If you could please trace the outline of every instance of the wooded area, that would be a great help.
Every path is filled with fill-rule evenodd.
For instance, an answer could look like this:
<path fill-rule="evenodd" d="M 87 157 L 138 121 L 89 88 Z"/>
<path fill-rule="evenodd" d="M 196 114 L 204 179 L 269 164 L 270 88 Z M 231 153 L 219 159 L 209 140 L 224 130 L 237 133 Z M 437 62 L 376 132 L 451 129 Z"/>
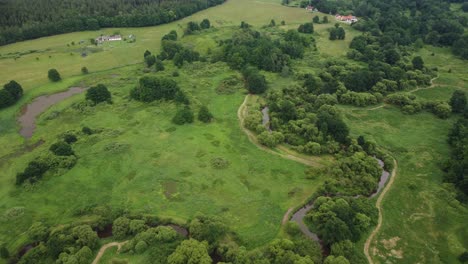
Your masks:
<path fill-rule="evenodd" d="M 160 0 L 156 1 L 148 0 L 135 1 L 119 0 L 106 0 L 102 1 L 82 0 L 75 1 L 45 0 L 32 1 L 22 0 L 5 0 L 0 5 L 0 45 L 52 35 L 85 30 L 96 30 L 106 27 L 135 27 L 152 26 L 167 23 L 185 17 L 203 9 L 223 3 L 223 0 L 186 0 L 182 1 L 172 0 Z"/>

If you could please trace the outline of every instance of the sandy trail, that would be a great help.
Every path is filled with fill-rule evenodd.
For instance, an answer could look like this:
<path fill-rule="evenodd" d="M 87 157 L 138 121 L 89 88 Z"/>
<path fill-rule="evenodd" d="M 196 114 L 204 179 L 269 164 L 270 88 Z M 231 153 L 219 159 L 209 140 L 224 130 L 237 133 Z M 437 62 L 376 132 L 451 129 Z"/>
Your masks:
<path fill-rule="evenodd" d="M 118 251 L 122 248 L 120 247 L 129 241 L 125 241 L 123 242 L 113 242 L 103 245 L 100 249 L 97 255 L 92 263 L 93 264 L 98 264 L 100 259 L 108 248 L 116 246 L 118 247 Z"/>
<path fill-rule="evenodd" d="M 375 236 L 380 230 L 383 220 L 382 209 L 381 204 L 383 199 L 388 191 L 391 187 L 395 179 L 397 174 L 398 164 L 396 160 L 395 159 L 393 160 L 394 164 L 394 168 L 392 172 L 392 174 L 389 181 L 384 189 L 377 199 L 376 206 L 379 212 L 378 223 L 374 230 L 373 230 L 368 238 L 365 243 L 364 248 L 364 252 L 368 261 L 370 264 L 374 264 L 373 260 L 369 253 L 370 245 Z"/>

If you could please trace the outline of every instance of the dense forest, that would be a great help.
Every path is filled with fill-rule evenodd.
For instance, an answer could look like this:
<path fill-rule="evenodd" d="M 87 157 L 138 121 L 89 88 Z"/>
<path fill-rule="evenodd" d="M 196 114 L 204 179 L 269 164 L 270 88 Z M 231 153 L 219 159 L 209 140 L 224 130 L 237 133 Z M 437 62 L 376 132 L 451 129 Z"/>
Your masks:
<path fill-rule="evenodd" d="M 203 9 L 223 3 L 223 0 L 188 0 L 184 1 L 162 0 L 146 0 L 138 1 L 116 0 L 97 1 L 85 0 L 74 1 L 46 0 L 31 1 L 23 0 L 7 0 L 0 3 L 0 45 L 52 35 L 85 30 L 97 30 L 103 27 L 136 27 L 151 26 L 166 23 L 185 17 Z"/>
<path fill-rule="evenodd" d="M 304 1 L 303 5 L 311 4 L 323 13 L 340 14 L 353 14 L 361 18 L 361 21 L 353 25 L 357 29 L 368 33 L 369 36 L 378 37 L 381 46 L 390 45 L 400 45 L 405 46 L 414 43 L 425 43 L 437 46 L 451 46 L 453 50 L 454 54 L 468 60 L 468 38 L 464 33 L 464 29 L 468 24 L 468 17 L 465 10 L 459 12 L 455 12 L 450 9 L 450 2 L 464 2 L 459 0 L 431 1 L 418 1 L 414 0 L 410 1 L 403 0 L 381 1 L 374 0 L 370 1 L 366 0 L 352 1 L 316 0 Z"/>

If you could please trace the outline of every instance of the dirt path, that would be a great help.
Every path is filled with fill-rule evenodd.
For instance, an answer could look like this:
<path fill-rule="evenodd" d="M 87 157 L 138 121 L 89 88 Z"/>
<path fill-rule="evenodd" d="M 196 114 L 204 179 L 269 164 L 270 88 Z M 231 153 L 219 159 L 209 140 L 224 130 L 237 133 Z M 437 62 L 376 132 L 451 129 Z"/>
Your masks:
<path fill-rule="evenodd" d="M 289 220 L 289 216 L 293 209 L 294 208 L 289 208 L 283 217 L 282 221 L 282 225 L 285 225 Z"/>
<path fill-rule="evenodd" d="M 395 179 L 397 174 L 398 164 L 396 160 L 394 158 L 394 168 L 391 175 L 390 179 L 386 186 L 378 198 L 376 203 L 376 207 L 378 208 L 379 215 L 378 219 L 378 223 L 374 230 L 373 230 L 368 238 L 365 243 L 364 248 L 364 252 L 368 261 L 370 264 L 374 264 L 374 263 L 371 256 L 369 252 L 370 246 L 371 243 L 375 236 L 380 230 L 383 220 L 382 210 L 381 203 L 387 192 L 391 187 Z"/>
<path fill-rule="evenodd" d="M 120 250 L 122 245 L 123 245 L 129 241 L 125 241 L 123 242 L 113 242 L 103 245 L 100 249 L 97 255 L 92 263 L 93 264 L 98 264 L 100 259 L 108 248 L 116 246 L 118 247 L 118 250 Z"/>
<path fill-rule="evenodd" d="M 430 81 L 430 86 L 426 87 L 418 87 L 410 91 L 409 92 L 409 93 L 413 93 L 420 90 L 430 89 L 435 87 L 437 85 L 433 83 L 435 82 L 434 81 L 438 78 L 440 77 L 439 76 L 432 78 Z"/>
<path fill-rule="evenodd" d="M 260 149 L 271 154 L 279 156 L 283 158 L 295 161 L 303 164 L 309 166 L 319 167 L 323 166 L 316 161 L 301 157 L 295 155 L 289 150 L 283 146 L 279 146 L 278 149 L 282 152 L 278 152 L 264 146 L 259 143 L 254 133 L 244 127 L 244 119 L 247 113 L 247 106 L 248 100 L 251 95 L 250 94 L 245 97 L 243 102 L 239 108 L 237 113 L 239 122 L 241 128 L 247 136 L 250 141 Z M 286 151 L 288 153 L 282 153 Z"/>

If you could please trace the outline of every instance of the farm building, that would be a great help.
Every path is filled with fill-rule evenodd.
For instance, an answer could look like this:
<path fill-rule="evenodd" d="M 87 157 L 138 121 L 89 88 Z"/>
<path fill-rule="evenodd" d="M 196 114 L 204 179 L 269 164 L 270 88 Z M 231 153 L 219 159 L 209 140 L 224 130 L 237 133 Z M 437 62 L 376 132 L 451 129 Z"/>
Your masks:
<path fill-rule="evenodd" d="M 350 15 L 346 16 L 343 16 L 338 14 L 335 16 L 336 20 L 343 22 L 350 23 L 354 23 L 358 21 L 358 19 L 354 16 Z"/>
<path fill-rule="evenodd" d="M 305 9 L 310 12 L 317 12 L 318 11 L 317 8 L 314 7 L 310 5 L 308 5 Z"/>
<path fill-rule="evenodd" d="M 121 35 L 117 35 L 107 36 L 102 35 L 94 40 L 96 40 L 96 43 L 101 43 L 107 41 L 121 41 L 122 39 Z"/>

